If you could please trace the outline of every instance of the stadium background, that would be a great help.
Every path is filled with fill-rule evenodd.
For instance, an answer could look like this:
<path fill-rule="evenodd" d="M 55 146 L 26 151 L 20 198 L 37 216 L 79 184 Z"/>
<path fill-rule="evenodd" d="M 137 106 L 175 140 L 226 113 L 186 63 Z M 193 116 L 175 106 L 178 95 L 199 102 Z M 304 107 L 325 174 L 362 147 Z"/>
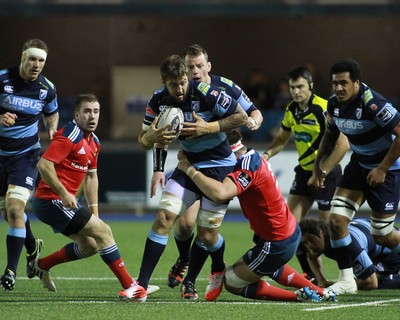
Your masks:
<path fill-rule="evenodd" d="M 158 72 L 159 63 L 168 55 L 181 52 L 188 45 L 199 42 L 208 50 L 213 67 L 213 73 L 226 76 L 241 84 L 252 68 L 262 68 L 273 83 L 279 81 L 293 65 L 312 63 L 320 75 L 316 82 L 329 86 L 329 68 L 335 60 L 345 57 L 352 57 L 360 62 L 365 82 L 398 105 L 400 76 L 398 60 L 400 53 L 400 5 L 398 1 L 382 0 L 331 1 L 327 0 L 238 1 L 156 0 L 150 1 L 92 1 L 54 0 L 0 1 L 0 68 L 18 64 L 22 43 L 30 38 L 42 38 L 48 45 L 51 52 L 43 74 L 57 85 L 62 121 L 66 121 L 72 117 L 71 103 L 76 93 L 93 92 L 99 96 L 102 106 L 102 116 L 97 133 L 103 143 L 99 174 L 101 184 L 100 199 L 105 210 L 123 210 L 140 214 L 150 209 L 146 196 L 148 174 L 147 153 L 140 149 L 136 137 L 140 130 L 144 103 L 161 84 Z M 259 140 L 254 142 L 256 149 L 262 150 L 269 141 L 263 143 Z M 275 158 L 282 160 L 296 155 L 283 153 Z M 292 167 L 286 163 L 284 169 L 292 174 Z"/>

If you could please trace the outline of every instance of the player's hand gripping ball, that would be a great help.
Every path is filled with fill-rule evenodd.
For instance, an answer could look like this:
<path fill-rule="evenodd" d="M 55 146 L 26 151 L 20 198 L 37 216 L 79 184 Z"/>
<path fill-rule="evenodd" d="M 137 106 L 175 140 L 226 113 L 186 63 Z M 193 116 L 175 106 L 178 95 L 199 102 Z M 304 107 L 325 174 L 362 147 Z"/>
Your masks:
<path fill-rule="evenodd" d="M 175 131 L 177 139 L 180 134 L 182 129 L 182 122 L 184 122 L 184 116 L 182 111 L 180 108 L 169 106 L 171 107 L 166 107 L 159 115 L 158 121 L 156 127 L 158 128 L 162 128 L 168 125 L 171 125 L 171 130 Z"/>

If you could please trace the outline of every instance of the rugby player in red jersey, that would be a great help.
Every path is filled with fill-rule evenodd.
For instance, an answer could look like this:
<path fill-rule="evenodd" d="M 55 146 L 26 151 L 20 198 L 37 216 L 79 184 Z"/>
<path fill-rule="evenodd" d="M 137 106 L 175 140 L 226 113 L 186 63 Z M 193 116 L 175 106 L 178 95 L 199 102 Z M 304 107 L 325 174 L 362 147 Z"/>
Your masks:
<path fill-rule="evenodd" d="M 237 196 L 244 214 L 249 221 L 251 228 L 254 232 L 254 238 L 255 246 L 249 250 L 231 266 L 227 267 L 224 274 L 224 280 L 225 288 L 230 292 L 250 299 L 292 301 L 308 301 L 335 300 L 335 293 L 331 291 L 325 291 L 315 285 L 287 264 L 294 255 L 301 240 L 301 232 L 283 197 L 275 175 L 272 171 L 270 164 L 253 149 L 248 149 L 241 143 L 241 133 L 235 129 L 227 134 L 231 147 L 237 158 L 235 169 L 221 182 L 210 179 L 204 175 L 189 163 L 184 153 L 180 152 L 178 168 L 186 173 L 197 186 L 210 198 L 216 202 L 224 202 Z M 300 289 L 294 292 L 273 286 L 263 279 L 264 276 L 268 276 L 282 285 Z M 222 287 L 215 288 L 213 300 L 220 294 Z"/>
<path fill-rule="evenodd" d="M 74 119 L 57 132 L 49 146 L 39 161 L 38 166 L 41 178 L 33 199 L 33 210 L 38 219 L 51 226 L 55 233 L 60 233 L 72 239 L 73 241 L 54 253 L 46 257 L 32 261 L 32 267 L 46 288 L 51 291 L 56 291 L 56 287 L 50 276 L 49 270 L 56 265 L 67 262 L 89 257 L 97 253 L 113 272 L 124 290 L 135 285 L 135 301 L 144 302 L 147 296 L 146 291 L 136 283 L 126 269 L 110 228 L 99 216 L 98 205 L 98 187 L 97 162 L 100 149 L 100 142 L 94 132 L 98 124 L 100 112 L 100 105 L 96 96 L 92 94 L 78 95 L 74 110 Z M 84 185 L 84 192 L 89 211 L 76 200 L 76 192 L 83 181 Z M 121 299 L 125 297 L 120 294 Z"/>

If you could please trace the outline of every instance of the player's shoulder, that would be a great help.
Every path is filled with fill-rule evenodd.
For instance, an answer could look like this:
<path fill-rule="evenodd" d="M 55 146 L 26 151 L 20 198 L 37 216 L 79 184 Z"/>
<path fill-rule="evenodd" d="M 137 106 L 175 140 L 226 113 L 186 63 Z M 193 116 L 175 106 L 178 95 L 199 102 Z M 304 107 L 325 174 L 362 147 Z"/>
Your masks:
<path fill-rule="evenodd" d="M 10 73 L 10 68 L 4 68 L 6 69 L 1 69 L 0 72 L 0 77 L 2 78 L 7 77 Z"/>
<path fill-rule="evenodd" d="M 13 78 L 19 73 L 17 72 L 18 68 L 16 67 L 8 67 L 10 68 L 5 68 L 0 70 L 0 77 L 1 81 L 7 80 L 11 78 Z"/>
<path fill-rule="evenodd" d="M 49 87 L 54 90 L 55 88 L 55 87 L 54 83 L 49 80 L 48 78 L 43 75 L 40 75 L 41 79 L 42 82 L 41 82 L 43 86 L 45 86 Z"/>
<path fill-rule="evenodd" d="M 83 132 L 76 123 L 75 121 L 72 121 L 70 122 L 64 126 L 61 132 L 62 136 L 63 136 L 71 141 L 75 144 L 80 142 L 83 138 Z"/>
<path fill-rule="evenodd" d="M 237 167 L 243 170 L 248 170 L 246 171 L 254 172 L 258 169 L 259 169 L 262 163 L 262 158 L 260 154 L 253 149 L 249 149 L 248 152 L 240 157 L 237 163 Z"/>
<path fill-rule="evenodd" d="M 101 146 L 101 143 L 99 137 L 94 133 L 92 133 L 92 137 L 95 144 L 99 147 Z"/>
<path fill-rule="evenodd" d="M 163 86 L 157 89 L 153 92 L 153 97 L 156 96 L 158 96 L 165 95 L 167 91 L 165 86 Z"/>
<path fill-rule="evenodd" d="M 385 106 L 388 102 L 388 100 L 379 93 L 375 91 L 363 83 L 361 87 L 362 92 L 361 95 L 361 99 L 364 105 L 370 107 L 375 104 L 375 107 L 381 107 Z"/>
<path fill-rule="evenodd" d="M 236 85 L 236 83 L 230 79 L 227 78 L 222 76 L 210 74 L 211 80 L 211 84 L 223 87 L 227 87 L 234 88 Z"/>

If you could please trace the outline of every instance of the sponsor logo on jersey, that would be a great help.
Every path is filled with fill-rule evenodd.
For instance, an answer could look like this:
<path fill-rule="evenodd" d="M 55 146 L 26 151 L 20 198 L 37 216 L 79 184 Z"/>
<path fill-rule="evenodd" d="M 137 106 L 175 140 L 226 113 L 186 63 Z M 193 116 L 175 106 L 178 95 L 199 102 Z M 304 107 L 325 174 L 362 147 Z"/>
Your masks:
<path fill-rule="evenodd" d="M 216 98 L 219 94 L 219 91 L 215 90 L 212 90 L 210 94 L 211 95 L 215 96 Z"/>
<path fill-rule="evenodd" d="M 83 171 L 87 171 L 88 170 L 88 166 L 84 166 L 77 164 L 74 162 L 73 163 L 72 161 L 71 166 L 75 168 Z"/>
<path fill-rule="evenodd" d="M 200 109 L 200 101 L 194 100 L 195 101 L 191 101 L 191 109 L 196 112 L 198 112 Z"/>
<path fill-rule="evenodd" d="M 76 153 L 80 154 L 84 154 L 82 155 L 86 154 L 84 147 L 82 145 L 82 148 Z"/>
<path fill-rule="evenodd" d="M 378 119 L 384 123 L 388 123 L 394 116 L 391 111 L 387 110 L 389 109 L 385 107 L 377 116 Z"/>
<path fill-rule="evenodd" d="M 221 82 L 222 82 L 230 86 L 231 88 L 233 85 L 233 81 L 230 80 L 226 78 L 222 77 L 220 78 Z"/>
<path fill-rule="evenodd" d="M 251 182 L 252 181 L 250 176 L 246 173 L 242 172 L 238 177 L 237 180 L 239 183 L 244 189 L 248 187 L 248 186 Z"/>
<path fill-rule="evenodd" d="M 301 122 L 302 124 L 309 125 L 316 125 L 316 120 L 314 119 L 302 119 Z"/>
<path fill-rule="evenodd" d="M 362 97 L 362 98 L 364 102 L 364 104 L 367 104 L 373 97 L 372 93 L 369 89 L 365 91 Z"/>
<path fill-rule="evenodd" d="M 293 273 L 289 274 L 287 278 L 287 282 L 288 284 L 291 283 L 291 282 L 293 279 L 295 275 L 294 271 Z"/>
<path fill-rule="evenodd" d="M 374 111 L 375 111 L 379 108 L 374 104 L 373 104 L 369 106 L 371 107 L 370 108 Z"/>
<path fill-rule="evenodd" d="M 48 92 L 48 90 L 40 89 L 39 97 L 41 101 L 42 100 L 46 99 Z"/>
<path fill-rule="evenodd" d="M 210 89 L 210 85 L 206 84 L 208 83 L 200 82 L 197 87 L 197 89 L 202 95 L 206 96 L 208 92 Z"/>
<path fill-rule="evenodd" d="M 45 103 L 46 102 L 33 100 L 21 97 L 15 96 L 10 95 L 5 98 L 3 102 L 3 107 L 10 109 L 18 110 L 22 110 L 25 108 L 29 108 L 35 110 L 41 111 Z"/>
<path fill-rule="evenodd" d="M 322 205 L 329 205 L 330 203 L 330 201 L 328 200 L 316 200 L 316 202 Z"/>
<path fill-rule="evenodd" d="M 341 129 L 363 129 L 364 127 L 362 122 L 360 121 L 353 120 L 349 119 L 335 119 L 335 123 L 338 128 Z"/>
<path fill-rule="evenodd" d="M 166 108 L 170 107 L 167 105 L 160 105 L 159 108 L 160 113 L 164 112 Z"/>
<path fill-rule="evenodd" d="M 362 115 L 362 108 L 357 108 L 356 111 L 355 115 L 357 119 L 361 119 Z"/>
<path fill-rule="evenodd" d="M 27 178 L 26 176 L 25 184 L 32 186 L 34 185 L 34 179 L 32 177 L 28 176 Z"/>
<path fill-rule="evenodd" d="M 392 202 L 388 202 L 390 203 L 386 203 L 385 206 L 385 211 L 389 210 L 393 210 L 394 208 L 394 203 Z"/>
<path fill-rule="evenodd" d="M 335 108 L 334 111 L 334 116 L 338 117 L 339 115 L 339 108 Z"/>
<path fill-rule="evenodd" d="M 11 94 L 15 91 L 14 90 L 13 86 L 9 85 L 5 85 L 4 87 L 4 91 L 9 94 Z"/>
<path fill-rule="evenodd" d="M 294 137 L 295 141 L 308 143 L 312 141 L 312 136 L 307 132 L 299 132 L 295 131 L 294 133 Z"/>
<path fill-rule="evenodd" d="M 218 102 L 219 105 L 226 109 L 230 106 L 232 99 L 231 97 L 222 92 L 221 93 Z"/>

